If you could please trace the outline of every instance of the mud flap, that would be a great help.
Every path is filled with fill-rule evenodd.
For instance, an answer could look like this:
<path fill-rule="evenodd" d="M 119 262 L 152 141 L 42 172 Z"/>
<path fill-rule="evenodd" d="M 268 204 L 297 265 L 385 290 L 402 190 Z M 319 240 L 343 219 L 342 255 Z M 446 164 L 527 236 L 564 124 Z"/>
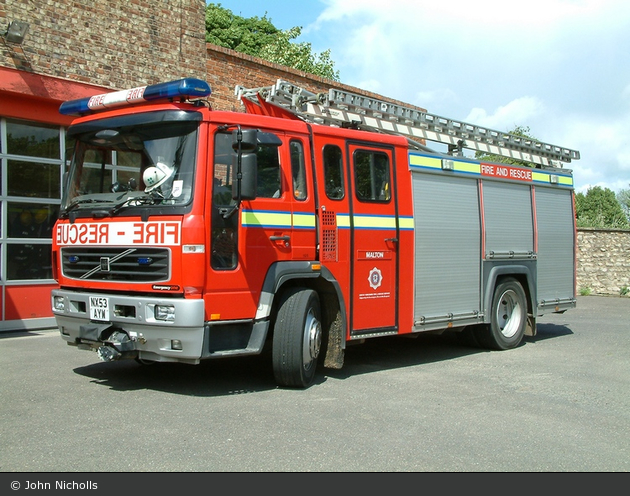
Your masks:
<path fill-rule="evenodd" d="M 527 318 L 526 328 L 525 329 L 525 333 L 523 333 L 527 336 L 536 336 L 537 330 L 536 323 L 536 319 L 533 315 L 529 314 Z"/>
<path fill-rule="evenodd" d="M 343 336 L 341 313 L 337 312 L 336 318 L 331 324 L 328 331 L 328 337 L 326 353 L 324 363 L 324 368 L 337 369 L 342 369 L 344 361 Z"/>

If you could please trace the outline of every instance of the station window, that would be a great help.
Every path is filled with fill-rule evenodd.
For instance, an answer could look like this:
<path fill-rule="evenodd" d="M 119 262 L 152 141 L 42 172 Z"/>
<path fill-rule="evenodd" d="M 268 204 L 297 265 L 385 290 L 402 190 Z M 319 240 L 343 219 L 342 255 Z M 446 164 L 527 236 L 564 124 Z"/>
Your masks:
<path fill-rule="evenodd" d="M 0 271 L 2 281 L 28 281 L 32 283 L 39 280 L 49 283 L 52 279 L 51 246 L 52 229 L 58 216 L 61 196 L 61 181 L 66 153 L 65 133 L 63 127 L 13 119 L 0 119 L 0 161 L 2 168 L 0 188 L 1 229 L 0 240 L 2 257 Z"/>

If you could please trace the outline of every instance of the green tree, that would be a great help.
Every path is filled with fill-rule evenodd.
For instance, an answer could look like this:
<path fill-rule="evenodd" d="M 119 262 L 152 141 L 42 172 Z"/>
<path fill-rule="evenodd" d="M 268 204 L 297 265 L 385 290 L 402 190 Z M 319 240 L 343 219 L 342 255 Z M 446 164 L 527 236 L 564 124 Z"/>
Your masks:
<path fill-rule="evenodd" d="M 330 55 L 330 49 L 326 50 L 320 54 L 313 52 L 311 44 L 306 42 L 297 43 L 290 41 L 300 36 L 301 32 L 301 27 L 294 27 L 288 30 L 280 32 L 273 43 L 268 44 L 263 47 L 259 56 L 265 60 L 309 73 L 318 75 L 332 80 L 339 81 L 339 72 L 334 69 L 334 63 Z"/>
<path fill-rule="evenodd" d="M 220 4 L 209 3 L 206 8 L 205 18 L 206 30 L 206 41 L 221 46 L 249 55 L 258 57 L 263 47 L 274 42 L 281 31 L 274 26 L 266 16 L 247 18 L 234 15 L 230 10 L 222 8 Z"/>
<path fill-rule="evenodd" d="M 220 4 L 209 3 L 206 8 L 205 18 L 206 28 L 206 41 L 210 43 L 225 47 L 252 56 L 326 78 L 339 81 L 339 72 L 335 70 L 333 61 L 330 56 L 330 50 L 326 50 L 320 54 L 313 52 L 311 44 L 305 42 L 299 43 L 293 42 L 301 33 L 301 27 L 294 27 L 286 31 L 280 30 L 274 26 L 266 14 L 261 18 L 257 17 L 245 18 L 234 14 L 228 9 L 223 8 Z"/>
<path fill-rule="evenodd" d="M 617 228 L 628 228 L 629 224 L 625 214 L 613 191 L 607 188 L 602 188 L 597 186 L 588 189 L 586 193 L 577 193 L 575 196 L 576 222 L 578 227 Z"/>
<path fill-rule="evenodd" d="M 623 189 L 617 193 L 616 197 L 621 206 L 624 213 L 630 223 L 630 189 Z"/>
<path fill-rule="evenodd" d="M 503 163 L 511 165 L 530 167 L 534 167 L 533 163 L 492 154 L 477 151 L 475 154 L 475 158 L 482 161 Z M 530 130 L 529 127 L 517 126 L 512 130 L 507 133 L 528 139 L 537 140 L 530 135 L 529 134 Z"/>

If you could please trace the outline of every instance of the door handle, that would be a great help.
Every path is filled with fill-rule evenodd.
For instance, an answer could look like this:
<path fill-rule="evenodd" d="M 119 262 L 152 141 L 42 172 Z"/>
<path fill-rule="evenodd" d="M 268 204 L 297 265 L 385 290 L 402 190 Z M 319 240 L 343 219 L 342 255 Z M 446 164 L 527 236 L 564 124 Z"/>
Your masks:
<path fill-rule="evenodd" d="M 398 238 L 397 238 L 393 237 L 395 238 L 385 238 L 385 240 L 383 241 L 387 242 L 398 243 Z"/>
<path fill-rule="evenodd" d="M 271 235 L 269 239 L 274 242 L 276 241 L 280 241 L 284 242 L 284 246 L 287 247 L 289 246 L 290 236 L 286 235 L 282 236 Z"/>

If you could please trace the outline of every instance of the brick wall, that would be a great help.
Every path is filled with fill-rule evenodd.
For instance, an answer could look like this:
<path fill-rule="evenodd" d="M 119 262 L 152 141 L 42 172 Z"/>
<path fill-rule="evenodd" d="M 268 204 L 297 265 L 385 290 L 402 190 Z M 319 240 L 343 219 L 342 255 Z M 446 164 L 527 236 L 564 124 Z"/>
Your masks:
<path fill-rule="evenodd" d="M 357 88 L 259 59 L 218 46 L 206 43 L 207 65 L 206 78 L 212 89 L 211 103 L 213 108 L 217 110 L 238 111 L 245 110 L 235 96 L 235 86 L 239 85 L 251 88 L 273 85 L 278 79 L 284 79 L 305 88 L 314 93 L 327 93 L 330 88 L 335 88 L 372 98 L 383 100 L 396 104 L 414 108 L 423 111 L 427 110 L 420 107 L 415 107 L 409 104 Z"/>
<path fill-rule="evenodd" d="M 590 289 L 591 294 L 619 295 L 624 287 L 630 288 L 630 230 L 597 229 L 579 228 L 577 236 L 578 242 L 577 283 L 578 291 Z"/>
<path fill-rule="evenodd" d="M 187 76 L 205 78 L 205 0 L 109 0 L 105 1 L 83 0 L 4 0 L 0 6 L 0 30 L 5 30 L 11 20 L 28 21 L 29 27 L 24 43 L 19 45 L 0 40 L 0 66 L 116 89 L 126 88 L 176 79 Z"/>

